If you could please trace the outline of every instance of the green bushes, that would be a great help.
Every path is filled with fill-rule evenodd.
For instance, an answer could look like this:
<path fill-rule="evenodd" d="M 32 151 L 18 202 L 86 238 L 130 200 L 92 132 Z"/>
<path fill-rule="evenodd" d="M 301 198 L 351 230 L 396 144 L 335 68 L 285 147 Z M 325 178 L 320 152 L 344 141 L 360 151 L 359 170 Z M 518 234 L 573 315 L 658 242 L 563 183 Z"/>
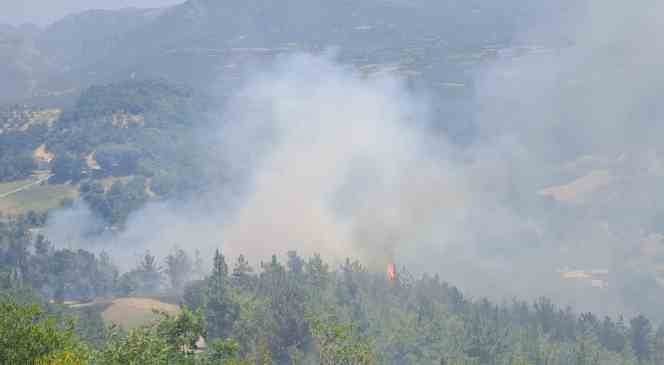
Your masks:
<path fill-rule="evenodd" d="M 70 319 L 60 320 L 54 316 L 47 314 L 38 304 L 21 304 L 3 295 L 0 299 L 0 363 L 7 364 L 29 364 L 33 363 L 64 364 L 86 364 L 89 357 L 89 350 L 78 338 L 75 333 L 74 321 Z"/>

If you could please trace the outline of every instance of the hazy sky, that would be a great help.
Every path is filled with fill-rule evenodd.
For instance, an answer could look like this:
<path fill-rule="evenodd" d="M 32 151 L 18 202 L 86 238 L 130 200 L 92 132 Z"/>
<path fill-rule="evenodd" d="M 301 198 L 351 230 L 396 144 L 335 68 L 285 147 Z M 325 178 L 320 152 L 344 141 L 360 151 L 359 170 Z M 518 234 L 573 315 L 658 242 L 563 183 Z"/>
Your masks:
<path fill-rule="evenodd" d="M 115 9 L 127 7 L 156 7 L 184 2 L 184 0 L 0 0 L 0 23 L 6 23 L 16 25 L 24 23 L 35 23 L 41 25 L 46 25 L 55 21 L 71 13 L 78 12 L 90 9 Z"/>

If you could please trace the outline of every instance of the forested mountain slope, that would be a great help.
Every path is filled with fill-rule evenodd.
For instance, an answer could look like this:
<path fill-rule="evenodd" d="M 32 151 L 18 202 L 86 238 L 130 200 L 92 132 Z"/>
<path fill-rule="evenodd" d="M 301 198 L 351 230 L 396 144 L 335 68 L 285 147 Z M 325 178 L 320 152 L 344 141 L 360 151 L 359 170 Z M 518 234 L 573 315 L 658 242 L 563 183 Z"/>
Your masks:
<path fill-rule="evenodd" d="M 80 358 L 81 363 L 104 364 L 144 363 L 205 364 L 291 364 L 295 362 L 307 364 L 572 364 L 577 365 L 660 364 L 664 357 L 664 330 L 644 316 L 609 318 L 558 307 L 545 297 L 531 303 L 515 300 L 500 305 L 485 299 L 472 299 L 436 276 L 413 277 L 402 267 L 392 279 L 381 273 L 371 273 L 358 262 L 349 260 L 338 266 L 331 266 L 319 256 L 303 258 L 290 251 L 284 263 L 275 258 L 254 268 L 243 255 L 231 261 L 216 250 L 211 267 L 198 256 L 177 248 L 164 258 L 145 254 L 131 271 L 120 273 L 106 254 L 96 255 L 84 250 L 56 249 L 40 235 L 34 241 L 28 230 L 34 223 L 23 220 L 0 223 L 0 341 L 12 340 L 12 346 L 0 346 L 0 359 L 39 360 L 48 357 Z M 168 310 L 158 324 L 146 324 L 137 328 L 104 328 L 104 320 L 114 319 L 119 323 L 146 323 L 144 305 Z M 108 314 L 106 309 L 123 301 L 135 303 L 122 313 Z M 170 305 L 147 299 L 151 297 L 182 305 L 179 313 Z M 76 325 L 67 324 L 67 315 L 78 319 Z M 30 303 L 41 303 L 48 312 L 41 311 Z M 40 351 L 29 351 L 38 343 Z"/>
<path fill-rule="evenodd" d="M 377 338 L 374 349 L 392 363 L 437 362 L 444 357 L 480 358 L 480 362 L 532 360 L 551 352 L 564 364 L 587 348 L 608 362 L 644 356 L 653 363 L 660 338 L 639 313 L 660 321 L 660 302 L 664 296 L 664 153 L 661 147 L 662 118 L 660 65 L 664 58 L 656 38 L 661 24 L 653 15 L 662 7 L 654 0 L 635 7 L 596 1 L 328 0 L 236 1 L 192 0 L 164 9 L 93 10 L 71 15 L 45 28 L 0 26 L 0 221 L 7 233 L 2 252 L 8 285 L 49 286 L 26 274 L 38 233 L 61 231 L 43 257 L 73 262 L 74 271 L 50 267 L 53 275 L 73 281 L 69 287 L 44 289 L 43 299 L 56 299 L 138 294 L 136 279 L 131 272 L 102 288 L 72 280 L 100 261 L 103 249 L 129 255 L 149 247 L 163 251 L 175 244 L 205 248 L 254 248 L 251 254 L 268 255 L 278 247 L 335 250 L 329 262 L 364 252 L 370 270 L 354 266 L 328 274 L 336 289 L 318 293 L 297 269 L 272 265 L 287 289 L 307 287 L 306 305 L 316 292 L 344 308 L 335 313 L 343 322 L 360 325 L 363 338 Z M 496 306 L 479 301 L 461 301 L 462 310 L 440 298 L 413 304 L 422 285 L 443 296 L 458 295 L 441 281 L 428 277 L 394 285 L 372 271 L 385 259 L 410 263 L 414 271 L 439 273 L 474 296 L 507 297 L 514 292 L 529 300 L 545 292 L 556 303 L 574 302 L 576 311 L 598 310 L 592 317 L 552 308 L 545 299 L 532 308 L 522 303 Z M 237 336 L 243 357 L 265 344 L 282 363 L 293 358 L 289 345 L 306 352 L 317 346 L 305 315 L 269 325 L 289 327 L 301 337 L 280 344 L 283 329 L 244 329 Z M 266 294 L 254 287 L 233 292 L 240 304 L 253 304 L 247 321 L 262 321 L 279 290 Z M 362 283 L 347 289 L 365 296 L 349 299 L 341 287 L 347 270 L 359 272 Z M 184 302 L 182 281 L 159 287 L 178 292 Z M 236 221 L 235 242 L 220 242 Z M 265 330 L 269 345 L 250 335 Z M 408 341 L 393 335 L 399 328 L 408 334 Z M 634 324 L 617 316 L 624 311 Z"/>

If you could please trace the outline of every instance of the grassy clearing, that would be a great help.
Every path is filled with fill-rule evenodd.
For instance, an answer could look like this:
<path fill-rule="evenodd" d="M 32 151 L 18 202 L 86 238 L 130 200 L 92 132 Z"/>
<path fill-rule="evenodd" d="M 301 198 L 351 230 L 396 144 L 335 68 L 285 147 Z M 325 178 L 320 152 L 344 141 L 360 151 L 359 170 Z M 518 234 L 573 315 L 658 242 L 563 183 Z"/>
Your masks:
<path fill-rule="evenodd" d="M 153 312 L 153 310 L 163 311 L 172 314 L 176 314 L 180 308 L 176 305 L 162 302 L 155 299 L 147 298 L 118 298 L 113 300 L 111 304 L 102 312 L 102 317 L 105 322 L 115 324 L 127 330 L 151 323 L 160 317 Z"/>
<path fill-rule="evenodd" d="M 76 199 L 78 196 L 78 191 L 75 186 L 64 184 L 58 185 L 37 185 L 11 195 L 0 199 L 0 212 L 7 214 L 22 214 L 31 211 L 43 212 L 59 206 L 64 199 Z M 1 189 L 7 189 L 6 191 L 10 191 L 30 183 L 30 180 L 19 182 L 14 182 L 2 185 Z M 17 184 L 11 189 L 8 190 L 9 184 Z"/>
<path fill-rule="evenodd" d="M 31 179 L 18 180 L 9 182 L 0 183 L 0 195 L 7 193 L 29 184 L 35 180 L 31 178 Z"/>

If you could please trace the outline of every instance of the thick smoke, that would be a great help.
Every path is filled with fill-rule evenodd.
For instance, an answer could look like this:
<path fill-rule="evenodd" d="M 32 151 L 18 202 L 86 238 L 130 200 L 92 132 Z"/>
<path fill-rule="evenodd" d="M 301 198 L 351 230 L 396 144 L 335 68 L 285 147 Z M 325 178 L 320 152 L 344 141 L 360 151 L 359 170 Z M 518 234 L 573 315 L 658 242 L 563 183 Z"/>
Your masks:
<path fill-rule="evenodd" d="M 272 69 L 252 79 L 232 103 L 230 126 L 222 132 L 230 142 L 222 141 L 221 145 L 232 148 L 223 155 L 231 157 L 231 165 L 243 170 L 248 160 L 245 156 L 253 156 L 249 173 L 246 200 L 225 227 L 224 238 L 230 249 L 264 255 L 276 250 L 297 249 L 307 255 L 319 253 L 332 258 L 359 257 L 369 264 L 378 263 L 382 266 L 394 258 L 397 248 L 414 243 L 442 219 L 457 220 L 463 206 L 464 193 L 450 163 L 426 149 L 432 143 L 420 123 L 426 116 L 426 109 L 406 91 L 398 79 L 390 77 L 366 78 L 346 67 L 335 64 L 330 58 L 299 55 L 278 62 Z M 435 141 L 444 146 L 447 141 Z"/>
<path fill-rule="evenodd" d="M 244 254 L 256 260 L 293 250 L 304 255 L 321 254 L 329 260 L 342 260 L 347 257 L 360 259 L 368 266 L 384 268 L 388 261 L 396 260 L 397 251 L 416 250 L 418 242 L 443 235 L 453 237 L 457 224 L 463 218 L 466 195 L 457 169 L 445 157 L 446 139 L 433 140 L 422 126 L 427 117 L 427 107 L 407 91 L 400 80 L 392 76 L 364 77 L 352 68 L 337 64 L 331 56 L 294 55 L 278 60 L 270 69 L 254 74 L 232 100 L 220 118 L 219 142 L 209 151 L 216 156 L 222 156 L 217 167 L 232 177 L 230 183 L 222 184 L 208 196 L 177 206 L 172 203 L 153 204 L 132 216 L 125 232 L 94 244 L 121 255 L 138 255 L 141 251 L 164 252 L 175 245 L 209 252 L 219 246 L 230 256 Z M 82 208 L 56 217 L 46 231 L 53 237 L 62 237 L 65 227 L 72 227 L 63 235 L 71 237 L 81 230 L 74 224 L 62 224 L 69 217 L 78 217 Z M 81 239 L 89 247 L 89 240 Z"/>
<path fill-rule="evenodd" d="M 583 307 L 611 301 L 604 309 L 630 311 L 639 310 L 626 302 L 629 290 L 632 295 L 661 295 L 662 289 L 652 278 L 661 277 L 662 229 L 662 205 L 664 198 L 660 188 L 664 175 L 664 164 L 660 140 L 663 134 L 661 97 L 663 82 L 660 66 L 664 60 L 664 50 L 656 38 L 664 27 L 661 2 L 647 1 L 636 4 L 593 1 L 586 1 L 582 19 L 569 27 L 547 30 L 548 34 L 534 33 L 523 38 L 536 49 L 519 57 L 507 50 L 478 77 L 476 121 L 480 136 L 470 150 L 475 156 L 469 180 L 475 182 L 489 179 L 501 207 L 526 220 L 536 222 L 529 238 L 512 237 L 499 245 L 504 249 L 512 248 L 514 252 L 510 259 L 526 277 L 505 276 L 514 280 L 513 286 L 524 288 L 526 293 L 550 292 L 554 297 L 568 299 Z M 532 275 L 529 266 L 545 267 L 548 271 L 553 266 L 583 269 L 609 269 L 609 290 L 571 295 L 541 281 L 546 275 Z M 486 256 L 488 241 L 473 241 L 483 247 L 481 256 Z M 553 40 L 554 46 L 538 43 L 542 39 Z M 635 277 L 650 277 L 646 281 Z M 632 302 L 645 301 L 632 298 Z"/>
<path fill-rule="evenodd" d="M 97 244 L 126 257 L 147 250 L 161 254 L 176 245 L 208 252 L 219 246 L 231 256 L 242 253 L 256 260 L 295 249 L 304 256 L 319 252 L 328 259 L 360 258 L 369 267 L 382 268 L 389 259 L 417 271 L 435 272 L 475 294 L 526 297 L 549 295 L 562 302 L 576 304 L 578 309 L 628 313 L 649 308 L 631 306 L 626 289 L 661 296 L 661 287 L 634 279 L 660 276 L 664 223 L 664 164 L 660 139 L 663 134 L 662 105 L 664 50 L 655 37 L 664 30 L 662 3 L 648 0 L 637 5 L 590 0 L 580 20 L 526 34 L 522 39 L 537 48 L 524 54 L 506 49 L 476 76 L 475 110 L 469 110 L 478 132 L 470 146 L 460 146 L 426 129 L 434 120 L 426 98 L 410 90 L 395 76 L 367 77 L 327 56 L 298 55 L 281 58 L 271 67 L 252 74 L 220 115 L 219 143 L 211 149 L 213 168 L 226 169 L 231 181 L 193 202 L 152 204 L 132 217 L 125 232 Z M 609 288 L 590 291 L 587 286 L 564 283 L 556 269 L 609 269 Z M 62 231 L 64 218 L 54 218 L 48 230 Z"/>

